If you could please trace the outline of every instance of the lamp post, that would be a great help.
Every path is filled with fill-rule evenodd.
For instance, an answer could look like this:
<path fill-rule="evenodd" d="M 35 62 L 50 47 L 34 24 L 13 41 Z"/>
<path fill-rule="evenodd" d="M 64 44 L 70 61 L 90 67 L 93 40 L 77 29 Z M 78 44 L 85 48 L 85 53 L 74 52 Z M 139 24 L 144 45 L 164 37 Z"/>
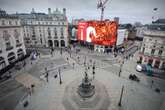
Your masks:
<path fill-rule="evenodd" d="M 120 66 L 120 68 L 118 76 L 120 77 L 121 75 L 122 69 L 124 62 L 124 57 L 122 61 L 121 59 Z"/>
<path fill-rule="evenodd" d="M 60 84 L 62 84 L 61 73 L 60 67 L 58 70 L 59 74 Z"/>
<path fill-rule="evenodd" d="M 95 63 L 93 63 L 93 69 L 92 67 L 93 71 L 92 74 L 93 72 L 93 80 L 95 76 L 94 77 L 95 73 Z"/>
<path fill-rule="evenodd" d="M 48 70 L 49 69 L 45 68 L 46 75 L 45 75 L 47 83 L 49 79 L 48 80 L 49 75 Z"/>
<path fill-rule="evenodd" d="M 84 61 L 84 66 L 86 66 L 86 55 Z"/>
<path fill-rule="evenodd" d="M 119 106 L 121 106 L 122 97 L 123 97 L 124 85 L 122 87 L 120 98 L 118 105 Z"/>
<path fill-rule="evenodd" d="M 62 56 L 62 46 L 60 49 L 60 53 Z"/>

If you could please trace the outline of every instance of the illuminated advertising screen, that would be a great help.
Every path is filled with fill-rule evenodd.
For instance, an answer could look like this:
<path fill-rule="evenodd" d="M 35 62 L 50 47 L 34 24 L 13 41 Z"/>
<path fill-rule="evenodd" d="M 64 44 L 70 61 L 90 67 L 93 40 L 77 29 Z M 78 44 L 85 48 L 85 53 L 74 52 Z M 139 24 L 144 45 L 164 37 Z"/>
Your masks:
<path fill-rule="evenodd" d="M 81 41 L 92 42 L 93 44 L 106 45 L 114 45 L 116 43 L 117 37 L 117 29 L 118 27 L 116 22 L 114 21 L 86 21 L 82 22 L 79 22 L 78 27 L 78 31 L 77 35 L 78 37 L 77 39 Z"/>

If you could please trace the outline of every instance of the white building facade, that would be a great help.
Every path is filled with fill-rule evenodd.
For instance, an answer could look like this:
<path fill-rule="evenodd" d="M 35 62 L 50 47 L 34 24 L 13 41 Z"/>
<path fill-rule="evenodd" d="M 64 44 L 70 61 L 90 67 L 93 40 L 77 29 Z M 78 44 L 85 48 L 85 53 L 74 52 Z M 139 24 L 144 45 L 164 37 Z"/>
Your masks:
<path fill-rule="evenodd" d="M 147 27 L 145 26 L 143 27 L 136 27 L 136 37 L 140 39 L 143 39 L 143 35 L 144 33 L 147 29 Z"/>
<path fill-rule="evenodd" d="M 48 14 L 42 13 L 36 13 L 34 10 L 34 8 L 30 14 L 17 14 L 17 16 L 19 16 L 21 18 L 23 27 L 23 34 L 25 42 L 25 44 L 28 48 L 29 46 L 36 47 L 48 47 L 52 48 L 59 47 L 67 47 L 68 45 L 68 23 L 66 15 L 66 10 L 64 7 L 63 12 L 62 12 L 57 9 L 56 10 L 56 11 L 51 12 L 51 10 L 52 9 L 48 8 Z"/>
<path fill-rule="evenodd" d="M 139 59 L 142 63 L 143 64 L 147 64 L 151 65 L 151 66 L 156 68 L 163 69 L 165 68 L 165 31 L 153 30 L 148 30 L 144 32 L 144 36 L 143 41 L 141 48 L 141 50 L 139 54 Z"/>
<path fill-rule="evenodd" d="M 2 10 L 0 10 L 0 70 L 12 63 L 13 63 L 19 58 L 20 58 L 26 54 L 24 43 L 22 32 L 21 20 L 18 17 L 9 15 L 4 11 Z"/>

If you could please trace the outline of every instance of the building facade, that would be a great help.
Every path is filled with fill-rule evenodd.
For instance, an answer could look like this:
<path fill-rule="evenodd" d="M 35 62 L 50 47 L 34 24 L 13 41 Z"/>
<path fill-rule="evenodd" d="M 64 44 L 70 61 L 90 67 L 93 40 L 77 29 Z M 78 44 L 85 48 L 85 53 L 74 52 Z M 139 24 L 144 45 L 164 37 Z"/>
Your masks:
<path fill-rule="evenodd" d="M 24 43 L 22 32 L 21 20 L 17 17 L 16 16 L 8 15 L 4 10 L 0 10 L 0 70 L 12 63 L 16 61 L 17 59 L 22 57 L 22 56 L 26 54 Z"/>
<path fill-rule="evenodd" d="M 142 40 L 143 39 L 143 35 L 144 33 L 147 29 L 147 27 L 145 26 L 141 27 L 136 27 L 136 38 L 140 40 Z"/>
<path fill-rule="evenodd" d="M 143 64 L 147 64 L 152 66 L 153 67 L 161 69 L 164 69 L 165 67 L 165 31 L 151 30 L 147 30 L 149 31 L 145 31 L 144 34 L 143 42 L 141 48 L 139 59 Z"/>
<path fill-rule="evenodd" d="M 68 46 L 68 24 L 66 14 L 66 10 L 64 7 L 62 12 L 57 9 L 54 11 L 52 13 L 50 8 L 48 8 L 48 14 L 42 13 L 36 13 L 33 8 L 32 11 L 30 14 L 25 13 L 19 14 L 17 13 L 16 15 L 21 19 L 23 27 L 23 33 L 25 44 L 28 47 L 48 47 L 52 48 L 59 47 L 64 47 Z"/>

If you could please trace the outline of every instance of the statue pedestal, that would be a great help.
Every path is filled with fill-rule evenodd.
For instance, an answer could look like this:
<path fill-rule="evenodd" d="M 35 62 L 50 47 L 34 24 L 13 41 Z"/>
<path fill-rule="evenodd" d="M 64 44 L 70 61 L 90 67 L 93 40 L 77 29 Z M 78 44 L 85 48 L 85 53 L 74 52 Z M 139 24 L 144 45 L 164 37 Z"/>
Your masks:
<path fill-rule="evenodd" d="M 95 92 L 95 86 L 90 84 L 92 83 L 88 80 L 90 79 L 83 79 L 82 83 L 83 84 L 79 85 L 78 90 L 78 94 L 83 98 L 88 98 L 93 96 Z"/>
<path fill-rule="evenodd" d="M 91 83 L 95 86 L 90 85 L 92 84 L 88 82 L 89 83 L 82 82 L 81 80 L 74 80 L 66 86 L 63 99 L 63 104 L 65 108 L 65 110 L 108 110 L 109 104 L 110 106 L 110 101 L 109 96 L 106 89 L 104 85 L 96 80 L 95 80 Z M 80 83 L 81 81 L 81 85 Z M 85 85 L 83 84 L 85 83 Z"/>

